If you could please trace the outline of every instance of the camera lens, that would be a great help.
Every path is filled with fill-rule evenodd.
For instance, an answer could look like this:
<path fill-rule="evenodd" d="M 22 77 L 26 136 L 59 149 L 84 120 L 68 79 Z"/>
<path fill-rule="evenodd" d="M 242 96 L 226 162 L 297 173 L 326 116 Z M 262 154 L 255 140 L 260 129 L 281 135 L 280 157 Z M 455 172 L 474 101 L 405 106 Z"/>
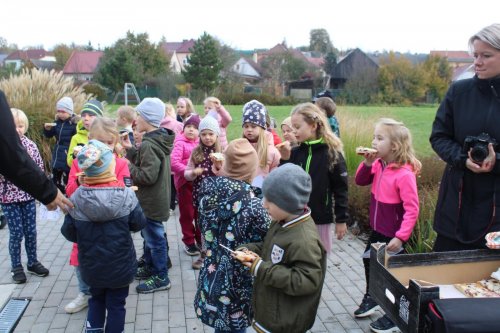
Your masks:
<path fill-rule="evenodd" d="M 476 145 L 471 151 L 470 153 L 472 160 L 479 163 L 484 161 L 486 157 L 489 155 L 488 146 L 480 145 Z"/>

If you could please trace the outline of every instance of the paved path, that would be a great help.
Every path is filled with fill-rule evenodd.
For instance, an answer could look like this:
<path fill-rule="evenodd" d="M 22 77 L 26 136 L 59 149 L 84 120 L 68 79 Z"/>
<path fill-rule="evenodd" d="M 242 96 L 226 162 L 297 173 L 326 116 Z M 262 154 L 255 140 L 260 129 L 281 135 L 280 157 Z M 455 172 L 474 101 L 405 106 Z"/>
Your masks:
<path fill-rule="evenodd" d="M 0 230 L 0 301 L 5 297 L 24 297 L 32 299 L 14 332 L 60 332 L 79 333 L 83 330 L 86 311 L 70 315 L 65 313 L 64 306 L 77 295 L 77 282 L 73 268 L 68 264 L 71 245 L 60 233 L 62 217 L 56 221 L 38 221 L 38 258 L 50 271 L 50 276 L 43 278 L 28 274 L 27 284 L 13 285 L 10 274 L 10 259 L 8 253 L 8 228 Z M 213 332 L 213 329 L 203 325 L 196 317 L 192 305 L 196 288 L 197 271 L 192 270 L 191 263 L 197 258 L 187 256 L 183 251 L 177 211 L 166 224 L 173 267 L 168 273 L 173 287 L 168 291 L 137 295 L 135 291 L 136 281 L 131 285 L 126 307 L 127 312 L 125 332 Z M 369 323 L 380 316 L 380 312 L 368 319 L 354 320 L 352 314 L 363 295 L 365 286 L 362 262 L 360 257 L 364 247 L 363 243 L 355 237 L 349 234 L 343 241 L 334 240 L 334 250 L 328 261 L 328 268 L 317 318 L 311 332 L 369 332 Z M 142 240 L 139 234 L 135 234 L 134 239 L 137 249 L 142 249 Z M 23 248 L 22 261 L 26 268 L 26 257 Z M 247 332 L 255 332 L 250 328 Z"/>

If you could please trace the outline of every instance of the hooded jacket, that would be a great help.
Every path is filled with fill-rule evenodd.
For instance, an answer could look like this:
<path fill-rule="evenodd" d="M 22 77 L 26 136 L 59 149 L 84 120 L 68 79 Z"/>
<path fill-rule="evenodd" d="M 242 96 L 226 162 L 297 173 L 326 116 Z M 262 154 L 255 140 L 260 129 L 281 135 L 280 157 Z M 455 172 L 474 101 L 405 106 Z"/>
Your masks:
<path fill-rule="evenodd" d="M 67 157 L 71 140 L 76 133 L 76 124 L 75 117 L 71 117 L 64 121 L 58 118 L 55 122 L 56 126 L 51 127 L 48 131 L 44 127 L 43 134 L 46 138 L 50 138 L 55 137 L 56 141 L 55 145 L 52 151 L 52 168 L 53 170 L 57 169 L 66 171 L 67 173 L 70 169 L 67 163 Z"/>
<path fill-rule="evenodd" d="M 72 242 L 78 243 L 78 259 L 82 278 L 89 286 L 97 288 L 117 288 L 129 285 L 134 279 L 137 269 L 136 253 L 130 231 L 136 232 L 142 229 L 146 223 L 142 210 L 132 189 L 125 187 L 95 187 L 81 186 L 75 192 L 70 199 L 75 204 L 75 208 L 66 215 L 61 231 L 65 238 Z"/>
<path fill-rule="evenodd" d="M 73 155 L 73 151 L 75 147 L 76 146 L 80 145 L 82 146 L 87 144 L 89 140 L 88 139 L 88 131 L 83 125 L 83 121 L 81 120 L 77 123 L 76 128 L 76 134 L 73 135 L 71 139 L 67 153 L 67 159 L 66 157 L 67 167 L 71 167 L 74 158 Z"/>
<path fill-rule="evenodd" d="M 205 240 L 207 252 L 199 277 L 194 303 L 195 312 L 204 324 L 223 330 L 233 330 L 246 328 L 250 325 L 253 314 L 251 306 L 252 284 L 252 278 L 245 267 L 231 257 L 231 253 L 219 245 L 234 249 L 245 243 L 262 241 L 268 229 L 270 222 L 270 217 L 262 205 L 262 201 L 256 197 L 252 186 L 244 182 L 230 178 L 220 176 L 204 178 L 200 185 L 200 194 L 198 203 L 199 221 L 200 228 Z"/>
<path fill-rule="evenodd" d="M 127 150 L 126 157 L 131 163 L 129 166 L 131 176 L 135 185 L 138 186 L 137 196 L 146 217 L 156 221 L 165 221 L 169 218 L 170 186 L 170 160 L 169 156 L 172 150 L 173 141 L 175 136 L 173 132 L 167 129 L 161 128 L 144 134 L 142 142 L 139 149 L 133 147 Z"/>
<path fill-rule="evenodd" d="M 500 197 L 500 145 L 496 146 L 497 155 L 495 166 L 491 172 L 476 174 L 465 167 L 467 152 L 463 150 L 465 138 L 470 135 L 476 137 L 482 133 L 487 133 L 500 144 L 500 77 L 487 80 L 475 78 L 461 80 L 452 84 L 438 110 L 434 121 L 430 138 L 431 145 L 435 151 L 447 164 L 441 181 L 434 219 L 434 229 L 439 235 L 468 244 L 475 244 L 479 247 L 485 247 L 484 235 L 489 232 L 500 231 L 500 213 L 494 214 L 494 206 L 499 211 Z"/>
<path fill-rule="evenodd" d="M 189 181 L 185 179 L 184 173 L 189 162 L 192 151 L 195 149 L 199 142 L 199 138 L 197 137 L 193 140 L 189 139 L 182 133 L 175 137 L 174 146 L 171 156 L 171 169 L 174 174 L 174 183 L 176 190 L 178 190 Z"/>

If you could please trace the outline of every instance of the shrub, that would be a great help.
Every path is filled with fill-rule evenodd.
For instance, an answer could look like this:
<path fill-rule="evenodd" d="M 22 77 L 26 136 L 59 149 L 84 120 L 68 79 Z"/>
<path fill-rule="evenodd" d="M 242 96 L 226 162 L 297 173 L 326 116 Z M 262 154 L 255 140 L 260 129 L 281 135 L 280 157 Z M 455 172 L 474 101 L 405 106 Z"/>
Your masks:
<path fill-rule="evenodd" d="M 107 97 L 106 89 L 104 88 L 100 85 L 96 83 L 85 83 L 81 86 L 83 87 L 83 91 L 88 95 L 92 95 L 97 99 L 100 101 L 104 101 L 108 98 Z"/>
<path fill-rule="evenodd" d="M 50 141 L 44 138 L 42 134 L 43 123 L 53 121 L 56 111 L 55 107 L 58 100 L 64 96 L 68 96 L 72 98 L 74 102 L 74 110 L 80 110 L 85 102 L 91 97 L 85 93 L 81 87 L 75 86 L 72 78 L 63 77 L 62 71 L 60 72 L 32 69 L 34 70 L 23 70 L 17 75 L 12 75 L 7 79 L 0 80 L 0 90 L 4 91 L 10 106 L 23 110 L 26 114 L 29 120 L 29 127 L 27 136 L 37 144 L 45 164 L 46 170 L 49 171 L 51 158 Z"/>

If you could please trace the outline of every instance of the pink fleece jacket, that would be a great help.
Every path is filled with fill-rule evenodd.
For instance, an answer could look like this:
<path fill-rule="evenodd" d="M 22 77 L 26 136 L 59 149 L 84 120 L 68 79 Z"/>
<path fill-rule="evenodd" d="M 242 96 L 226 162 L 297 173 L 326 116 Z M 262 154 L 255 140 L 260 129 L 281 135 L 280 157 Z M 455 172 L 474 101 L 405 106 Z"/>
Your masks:
<path fill-rule="evenodd" d="M 167 116 L 161 121 L 160 126 L 160 127 L 165 128 L 171 130 L 175 133 L 176 136 L 182 132 L 183 130 L 183 124 L 175 119 L 169 116 Z"/>
<path fill-rule="evenodd" d="M 358 167 L 355 178 L 356 185 L 365 186 L 371 184 L 370 221 L 370 225 L 372 229 L 388 237 L 396 237 L 406 243 L 410 237 L 418 218 L 419 212 L 419 201 L 416 180 L 416 176 L 411 165 L 407 164 L 399 168 L 392 164 L 385 166 L 381 158 L 374 161 L 371 167 L 366 166 L 363 161 Z"/>
<path fill-rule="evenodd" d="M 199 138 L 192 140 L 188 139 L 183 132 L 176 136 L 174 143 L 174 147 L 170 156 L 171 160 L 171 169 L 174 174 L 174 183 L 176 190 L 179 190 L 187 181 L 184 175 L 187 166 L 192 152 L 199 143 Z"/>

